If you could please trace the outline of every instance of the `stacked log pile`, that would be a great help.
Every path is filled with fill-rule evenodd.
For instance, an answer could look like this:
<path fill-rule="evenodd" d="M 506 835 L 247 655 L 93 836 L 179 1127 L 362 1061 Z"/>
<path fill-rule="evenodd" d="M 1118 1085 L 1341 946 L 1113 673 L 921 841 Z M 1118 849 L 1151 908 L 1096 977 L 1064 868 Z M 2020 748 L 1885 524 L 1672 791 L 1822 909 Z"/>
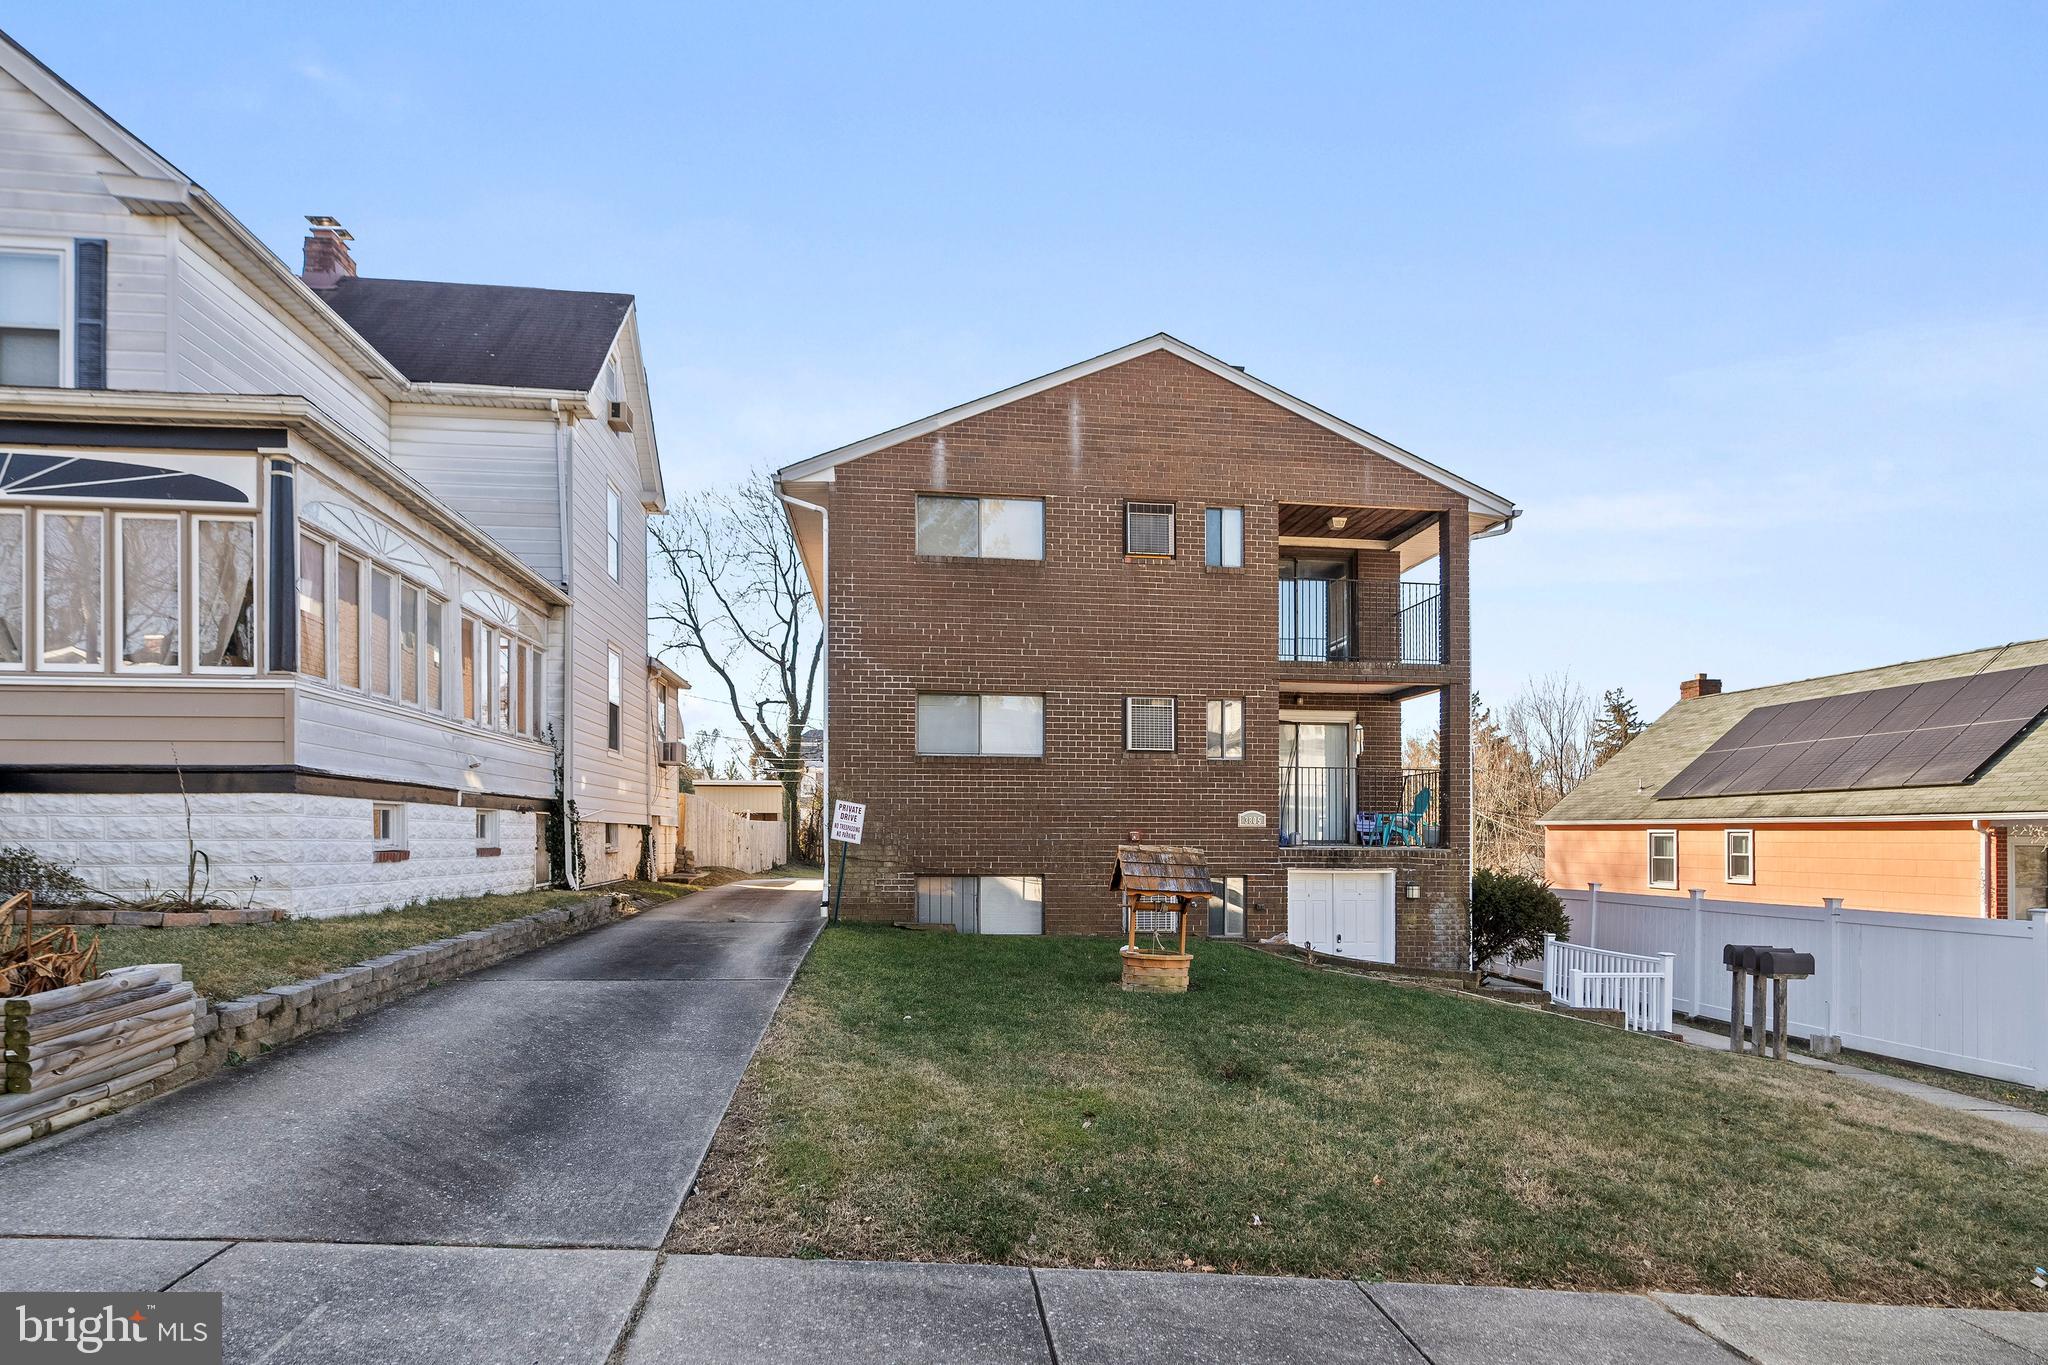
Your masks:
<path fill-rule="evenodd" d="M 201 1004 L 178 964 L 125 967 L 78 984 L 0 999 L 0 1027 L 4 1027 L 5 1087 L 0 1096 L 0 1150 L 27 1136 L 26 1129 L 46 1121 L 52 1131 L 104 1111 L 113 1097 L 171 1072 L 176 1048 L 194 1038 Z"/>

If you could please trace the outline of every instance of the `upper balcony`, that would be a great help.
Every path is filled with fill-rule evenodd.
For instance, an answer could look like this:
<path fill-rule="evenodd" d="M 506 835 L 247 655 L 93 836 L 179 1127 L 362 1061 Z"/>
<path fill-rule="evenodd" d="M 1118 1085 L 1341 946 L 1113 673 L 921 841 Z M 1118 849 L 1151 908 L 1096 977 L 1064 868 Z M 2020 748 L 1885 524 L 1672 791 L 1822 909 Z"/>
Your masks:
<path fill-rule="evenodd" d="M 1433 666 L 1442 664 L 1442 591 L 1439 583 L 1397 579 L 1283 578 L 1278 583 L 1278 661 L 1289 664 L 1362 663 Z"/>
<path fill-rule="evenodd" d="M 1443 514 L 1430 509 L 1283 504 L 1278 509 L 1276 641 L 1281 680 L 1310 688 L 1403 694 L 1428 690 L 1442 682 L 1446 606 L 1437 563 Z"/>

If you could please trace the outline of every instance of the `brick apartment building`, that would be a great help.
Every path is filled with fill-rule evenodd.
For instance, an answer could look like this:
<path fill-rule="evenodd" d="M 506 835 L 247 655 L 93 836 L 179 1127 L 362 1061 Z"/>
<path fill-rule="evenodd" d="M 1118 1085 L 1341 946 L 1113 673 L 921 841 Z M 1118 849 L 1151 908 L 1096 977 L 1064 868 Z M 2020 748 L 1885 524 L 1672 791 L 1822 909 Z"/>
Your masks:
<path fill-rule="evenodd" d="M 1502 498 L 1163 334 L 781 470 L 780 488 L 828 626 L 826 776 L 832 797 L 867 803 L 865 842 L 850 851 L 842 910 L 852 919 L 943 922 L 976 932 L 1122 933 L 1121 908 L 1109 885 L 1115 845 L 1132 839 L 1203 847 L 1217 888 L 1206 930 L 1213 936 L 1288 937 L 1349 956 L 1441 968 L 1465 966 L 1469 877 L 1469 542 L 1508 530 L 1518 509 Z M 1439 702 L 1441 769 L 1403 770 L 1402 703 L 1431 695 Z"/>

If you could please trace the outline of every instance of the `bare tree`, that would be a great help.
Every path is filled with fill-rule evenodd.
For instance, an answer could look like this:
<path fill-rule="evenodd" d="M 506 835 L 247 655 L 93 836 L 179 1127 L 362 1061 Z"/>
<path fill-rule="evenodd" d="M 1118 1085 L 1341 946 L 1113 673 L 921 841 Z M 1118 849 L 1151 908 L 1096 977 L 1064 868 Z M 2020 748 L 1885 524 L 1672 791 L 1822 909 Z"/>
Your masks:
<path fill-rule="evenodd" d="M 1543 834 L 1536 822 L 1547 807 L 1536 765 L 1527 750 L 1504 729 L 1475 692 L 1471 703 L 1473 858 L 1476 868 L 1540 878 L 1543 868 Z"/>
<path fill-rule="evenodd" d="M 703 779 L 736 779 L 746 776 L 741 763 L 734 751 L 734 745 L 717 726 L 696 728 L 687 741 L 687 753 L 692 776 Z"/>
<path fill-rule="evenodd" d="M 1594 708 L 1589 693 L 1566 672 L 1530 679 L 1506 712 L 1503 728 L 1510 739 L 1526 753 L 1534 767 L 1544 800 L 1538 817 L 1566 796 L 1595 769 Z"/>
<path fill-rule="evenodd" d="M 733 487 L 702 490 L 684 499 L 674 511 L 650 524 L 655 556 L 667 573 L 668 590 L 652 618 L 672 630 L 671 644 L 688 662 L 701 661 L 723 693 L 751 754 L 764 760 L 785 788 L 784 813 L 790 828 L 795 828 L 802 771 L 802 734 L 811 720 L 824 641 L 809 584 L 771 476 L 763 472 Z"/>

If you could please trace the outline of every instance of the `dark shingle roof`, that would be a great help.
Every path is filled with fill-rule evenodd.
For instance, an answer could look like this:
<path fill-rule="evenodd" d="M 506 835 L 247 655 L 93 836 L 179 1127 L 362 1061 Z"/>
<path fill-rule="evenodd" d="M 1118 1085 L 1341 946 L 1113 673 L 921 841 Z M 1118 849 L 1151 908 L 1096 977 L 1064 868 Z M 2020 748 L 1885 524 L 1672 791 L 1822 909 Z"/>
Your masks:
<path fill-rule="evenodd" d="M 408 280 L 346 277 L 321 295 L 350 325 L 412 381 L 585 391 L 591 388 L 633 299 L 632 295 Z"/>

